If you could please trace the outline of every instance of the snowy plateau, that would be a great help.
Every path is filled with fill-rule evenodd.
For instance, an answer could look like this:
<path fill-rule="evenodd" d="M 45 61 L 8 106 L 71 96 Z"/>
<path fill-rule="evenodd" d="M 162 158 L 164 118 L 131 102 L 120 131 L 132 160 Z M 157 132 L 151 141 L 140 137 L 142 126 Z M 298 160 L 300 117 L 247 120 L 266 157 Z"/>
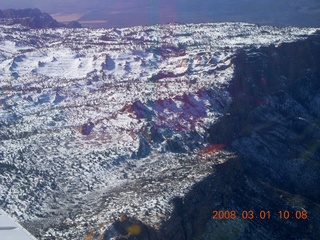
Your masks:
<path fill-rule="evenodd" d="M 1 207 L 21 223 L 39 239 L 82 239 L 95 228 L 108 226 L 123 213 L 133 217 L 154 229 L 160 229 L 162 223 L 170 218 L 173 210 L 173 199 L 184 197 L 194 185 L 215 171 L 214 165 L 219 165 L 235 157 L 236 152 L 228 151 L 224 142 L 209 143 L 208 138 L 208 129 L 226 115 L 233 100 L 227 89 L 234 75 L 233 59 L 239 50 L 257 49 L 272 45 L 276 48 L 284 43 L 305 39 L 318 30 L 313 28 L 280 28 L 242 23 L 203 23 L 199 24 L 172 24 L 115 29 L 40 29 L 34 30 L 18 25 L 0 27 L 0 177 Z"/>

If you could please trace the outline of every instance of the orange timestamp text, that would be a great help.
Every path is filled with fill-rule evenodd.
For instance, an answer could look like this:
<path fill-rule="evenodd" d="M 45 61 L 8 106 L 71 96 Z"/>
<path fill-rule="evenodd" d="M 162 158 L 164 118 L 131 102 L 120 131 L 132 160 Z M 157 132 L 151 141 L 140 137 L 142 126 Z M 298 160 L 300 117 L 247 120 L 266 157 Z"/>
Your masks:
<path fill-rule="evenodd" d="M 240 212 L 238 212 L 234 210 L 213 210 L 213 212 L 212 219 L 216 220 L 229 219 L 233 220 L 236 219 L 241 219 L 248 220 L 259 219 L 263 220 L 272 218 L 272 216 L 276 216 L 280 219 L 288 220 L 289 219 L 304 220 L 308 219 L 308 212 L 305 210 L 295 210 L 297 211 L 281 210 L 276 213 L 278 214 L 271 214 L 271 210 L 262 210 L 258 211 L 250 210 L 243 210 Z"/>

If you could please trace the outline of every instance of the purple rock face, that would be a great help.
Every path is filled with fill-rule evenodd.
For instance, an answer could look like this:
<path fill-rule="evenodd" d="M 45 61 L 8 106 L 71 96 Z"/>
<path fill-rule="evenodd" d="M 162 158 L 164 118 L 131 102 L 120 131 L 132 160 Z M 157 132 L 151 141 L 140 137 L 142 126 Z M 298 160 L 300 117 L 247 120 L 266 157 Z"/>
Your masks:
<path fill-rule="evenodd" d="M 81 133 L 84 135 L 89 135 L 93 129 L 94 127 L 94 123 L 90 122 L 88 123 L 87 123 L 83 125 L 82 125 L 81 129 Z"/>

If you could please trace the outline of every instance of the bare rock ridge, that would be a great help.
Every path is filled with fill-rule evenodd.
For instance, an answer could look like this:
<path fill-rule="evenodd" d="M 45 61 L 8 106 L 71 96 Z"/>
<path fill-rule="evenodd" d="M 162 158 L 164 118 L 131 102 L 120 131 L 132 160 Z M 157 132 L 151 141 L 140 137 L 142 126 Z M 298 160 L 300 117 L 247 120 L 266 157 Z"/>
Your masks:
<path fill-rule="evenodd" d="M 140 239 L 178 240 L 233 239 L 265 239 L 316 239 L 320 234 L 319 222 L 320 218 L 320 190 L 318 186 L 320 179 L 320 129 L 319 125 L 320 73 L 320 34 L 309 37 L 307 40 L 290 43 L 285 43 L 278 47 L 272 46 L 246 51 L 240 50 L 233 61 L 235 65 L 235 75 L 228 89 L 232 97 L 233 101 L 229 109 L 230 115 L 221 118 L 219 122 L 210 127 L 208 141 L 212 143 L 223 142 L 231 152 L 235 152 L 235 157 L 222 164 L 214 166 L 214 173 L 195 185 L 185 197 L 173 199 L 174 209 L 169 220 L 163 223 L 161 229 L 155 230 L 150 227 Z M 243 210 L 252 210 L 257 213 L 262 210 L 271 211 L 271 219 L 235 220 L 211 220 L 213 210 L 235 210 L 239 213 Z M 294 212 L 298 210 L 307 210 L 308 218 L 304 220 L 291 218 L 287 220 L 280 219 L 278 210 Z"/>
<path fill-rule="evenodd" d="M 33 9 L 29 8 L 31 9 L 21 9 L 17 10 L 13 9 L 0 10 L 0 23 L 2 24 L 9 25 L 20 24 L 24 26 L 29 27 L 33 29 L 50 28 L 57 28 L 61 27 L 76 28 L 82 28 L 81 24 L 76 21 L 71 22 L 66 25 L 57 21 L 48 14 L 49 13 L 42 12 L 38 9 L 37 8 Z"/>

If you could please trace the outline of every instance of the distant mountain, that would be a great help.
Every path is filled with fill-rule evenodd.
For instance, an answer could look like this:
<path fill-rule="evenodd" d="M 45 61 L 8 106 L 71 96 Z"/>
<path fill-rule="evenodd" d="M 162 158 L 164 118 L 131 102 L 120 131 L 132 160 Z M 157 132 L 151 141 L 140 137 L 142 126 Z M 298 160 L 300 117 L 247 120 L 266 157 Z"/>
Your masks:
<path fill-rule="evenodd" d="M 0 23 L 7 25 L 21 24 L 21 25 L 29 27 L 33 29 L 48 28 L 57 28 L 61 27 L 76 28 L 80 28 L 82 27 L 80 23 L 74 21 L 66 25 L 57 21 L 48 14 L 36 8 L 34 9 L 29 8 L 27 9 L 21 9 L 17 10 L 13 9 L 0 10 Z"/>

